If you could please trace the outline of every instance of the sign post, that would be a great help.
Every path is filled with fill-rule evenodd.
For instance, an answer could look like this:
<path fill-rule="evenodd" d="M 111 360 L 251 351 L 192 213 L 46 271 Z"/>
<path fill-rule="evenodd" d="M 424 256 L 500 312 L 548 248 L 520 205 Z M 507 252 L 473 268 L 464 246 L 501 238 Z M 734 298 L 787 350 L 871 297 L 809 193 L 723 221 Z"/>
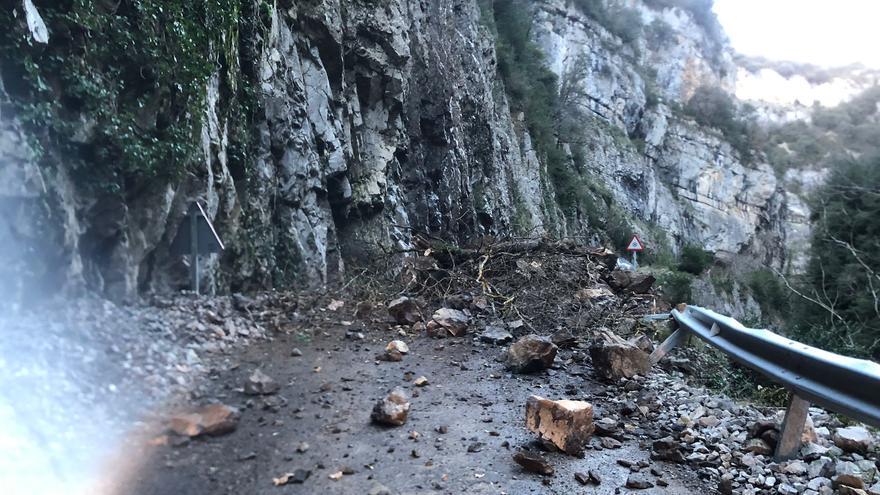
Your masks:
<path fill-rule="evenodd" d="M 638 252 L 644 251 L 644 246 L 642 242 L 637 235 L 634 235 L 631 240 L 627 247 L 627 251 L 631 252 L 632 256 L 632 263 L 635 269 L 639 268 L 638 267 L 637 256 Z"/>
<path fill-rule="evenodd" d="M 190 271 L 191 287 L 197 296 L 200 292 L 199 254 L 198 229 L 198 216 L 192 207 L 188 213 L 189 221 L 190 243 L 190 252 L 191 256 L 190 263 Z M 198 205 L 197 201 L 195 204 Z"/>
<path fill-rule="evenodd" d="M 189 219 L 181 223 L 176 236 L 171 246 L 171 254 L 180 256 L 185 255 L 190 255 L 190 278 L 191 288 L 196 294 L 200 294 L 200 278 L 199 255 L 204 254 L 218 253 L 225 248 L 214 227 L 199 202 L 193 202 L 186 214 Z"/>

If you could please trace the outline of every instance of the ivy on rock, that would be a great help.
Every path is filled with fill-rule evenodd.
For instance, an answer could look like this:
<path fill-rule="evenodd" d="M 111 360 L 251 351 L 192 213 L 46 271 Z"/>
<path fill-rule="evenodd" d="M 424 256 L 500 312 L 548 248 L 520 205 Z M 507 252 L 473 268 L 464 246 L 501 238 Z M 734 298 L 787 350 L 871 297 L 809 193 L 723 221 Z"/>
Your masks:
<path fill-rule="evenodd" d="M 243 15 L 242 9 L 251 7 L 241 0 L 149 0 L 141 1 L 62 0 L 38 7 L 51 33 L 48 46 L 32 42 L 21 12 L 0 8 L 0 24 L 11 27 L 0 32 L 0 73 L 13 110 L 31 132 L 36 149 L 56 149 L 80 186 L 98 191 L 123 194 L 152 180 L 176 180 L 200 158 L 200 131 L 204 115 L 206 91 L 210 78 L 219 72 L 227 115 L 241 115 L 247 111 L 247 100 L 239 63 L 240 31 L 253 16 Z M 248 132 L 232 128 L 234 140 L 245 140 Z"/>

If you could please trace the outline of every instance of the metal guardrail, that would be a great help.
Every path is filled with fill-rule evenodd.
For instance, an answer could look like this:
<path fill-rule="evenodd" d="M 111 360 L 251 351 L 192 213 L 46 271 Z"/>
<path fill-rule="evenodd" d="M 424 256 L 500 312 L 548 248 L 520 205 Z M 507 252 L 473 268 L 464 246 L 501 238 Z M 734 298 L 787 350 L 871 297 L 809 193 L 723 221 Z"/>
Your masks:
<path fill-rule="evenodd" d="M 655 350 L 651 357 L 654 363 L 692 334 L 722 351 L 736 361 L 761 373 L 781 384 L 792 393 L 792 401 L 788 409 L 777 454 L 778 458 L 791 457 L 800 446 L 799 439 L 810 402 L 814 403 L 874 426 L 880 427 L 880 365 L 870 361 L 835 354 L 791 340 L 767 330 L 746 328 L 736 320 L 696 306 L 688 306 L 671 311 L 677 327 L 674 333 Z M 801 424 L 788 431 L 791 417 L 799 417 Z M 786 440 L 797 443 L 790 445 L 785 445 Z M 790 437 L 796 432 L 796 440 Z"/>

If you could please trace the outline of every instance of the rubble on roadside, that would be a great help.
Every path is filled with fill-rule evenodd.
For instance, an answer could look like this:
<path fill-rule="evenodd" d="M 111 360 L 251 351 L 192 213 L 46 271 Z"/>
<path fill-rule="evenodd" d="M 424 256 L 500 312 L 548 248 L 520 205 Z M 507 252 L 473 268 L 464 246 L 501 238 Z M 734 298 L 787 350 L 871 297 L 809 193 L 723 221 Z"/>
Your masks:
<path fill-rule="evenodd" d="M 433 313 L 432 318 L 425 326 L 429 336 L 442 337 L 450 336 L 453 337 L 460 337 L 466 334 L 469 326 L 470 318 L 465 312 L 457 309 L 447 308 L 441 308 Z"/>
<path fill-rule="evenodd" d="M 501 326 L 487 325 L 480 337 L 482 341 L 497 345 L 508 343 L 514 339 L 513 335 Z"/>
<path fill-rule="evenodd" d="M 547 357 L 551 345 L 556 347 L 553 359 L 540 360 L 541 352 L 521 353 L 517 342 L 510 346 L 502 361 L 509 371 L 538 370 L 558 366 L 569 371 L 583 365 L 601 380 L 609 380 L 604 391 L 588 398 L 603 414 L 594 421 L 595 433 L 585 449 L 615 449 L 628 442 L 637 442 L 650 450 L 652 460 L 684 464 L 695 470 L 699 477 L 718 487 L 720 492 L 753 495 L 766 493 L 823 494 L 856 481 L 842 477 L 834 484 L 837 468 L 848 469 L 847 462 L 864 464 L 860 474 L 866 488 L 880 481 L 868 464 L 877 462 L 876 445 L 867 455 L 846 451 L 833 443 L 832 433 L 842 426 L 835 417 L 817 408 L 811 409 L 811 420 L 804 432 L 805 443 L 801 458 L 777 464 L 772 458 L 781 423 L 780 409 L 768 409 L 739 403 L 688 384 L 686 373 L 698 373 L 700 364 L 690 361 L 688 352 L 676 351 L 651 368 L 649 354 L 657 343 L 668 335 L 669 327 L 665 322 L 639 322 L 636 316 L 666 312 L 671 308 L 650 292 L 655 280 L 649 273 L 614 270 L 600 253 L 580 250 L 571 244 L 560 243 L 541 246 L 541 242 L 506 245 L 480 254 L 459 250 L 456 269 L 466 274 L 457 290 L 468 290 L 476 272 L 490 273 L 479 290 L 488 292 L 498 300 L 515 301 L 516 312 L 505 315 L 507 329 L 515 339 L 538 339 Z M 656 475 L 645 480 L 635 477 L 628 484 L 639 490 L 649 483 L 662 488 L 667 481 Z M 749 434 L 754 425 L 763 421 L 770 425 L 755 437 Z M 518 462 L 526 462 L 530 454 L 520 452 Z M 471 325 L 478 325 L 481 314 L 477 311 Z M 494 338 L 477 339 L 494 346 Z M 566 354 L 557 359 L 561 348 Z M 495 325 L 494 319 L 484 324 Z"/>
<path fill-rule="evenodd" d="M 606 389 L 606 393 L 592 400 L 603 405 L 604 411 L 616 411 L 595 422 L 597 437 L 613 435 L 625 442 L 638 440 L 650 444 L 652 459 L 689 465 L 703 478 L 717 483 L 720 493 L 734 493 L 748 495 L 785 493 L 810 495 L 840 493 L 866 489 L 880 482 L 877 469 L 878 452 L 873 450 L 864 455 L 853 451 L 847 452 L 835 443 L 835 438 L 844 443 L 843 434 L 872 443 L 873 437 L 868 430 L 858 427 L 853 430 L 842 428 L 837 418 L 818 408 L 811 408 L 811 416 L 802 438 L 805 442 L 797 459 L 781 462 L 773 461 L 775 442 L 781 429 L 782 410 L 763 410 L 752 405 L 739 403 L 686 384 L 680 374 L 669 374 L 656 367 L 649 376 L 625 379 Z"/>
<path fill-rule="evenodd" d="M 554 401 L 533 395 L 526 401 L 526 427 L 531 431 L 539 434 L 541 438 L 549 440 L 558 448 L 570 455 L 577 456 L 583 455 L 584 448 L 594 430 L 593 421 L 593 408 L 590 403 L 582 401 L 562 400 Z"/>
<path fill-rule="evenodd" d="M 394 340 L 387 344 L 383 352 L 377 355 L 375 359 L 382 361 L 397 362 L 402 361 L 404 355 L 409 354 L 409 347 L 405 342 L 398 340 Z"/>
<path fill-rule="evenodd" d="M 872 431 L 847 426 L 818 408 L 811 409 L 811 425 L 805 430 L 805 444 L 798 459 L 776 463 L 772 457 L 781 422 L 780 410 L 742 404 L 687 384 L 681 371 L 695 368 L 684 353 L 675 352 L 653 369 L 647 358 L 659 333 L 638 321 L 637 316 L 663 310 L 663 303 L 642 289 L 648 277 L 635 280 L 629 274 L 625 285 L 591 256 L 534 255 L 525 261 L 499 253 L 485 263 L 494 276 L 478 287 L 463 285 L 438 297 L 398 298 L 387 305 L 394 324 L 383 314 L 376 316 L 362 309 L 368 304 L 332 304 L 341 299 L 298 300 L 298 296 L 280 294 L 230 298 L 211 303 L 204 312 L 198 303 L 180 306 L 192 309 L 191 328 L 179 329 L 181 338 L 195 345 L 168 362 L 188 370 L 181 375 L 194 376 L 212 356 L 222 356 L 236 345 L 277 332 L 293 333 L 326 332 L 327 337 L 364 349 L 366 362 L 386 343 L 382 359 L 399 362 L 410 350 L 405 341 L 426 332 L 443 337 L 464 336 L 473 328 L 473 340 L 420 342 L 405 364 L 415 364 L 423 347 L 461 346 L 495 354 L 502 350 L 493 346 L 515 340 L 489 372 L 492 379 L 529 381 L 555 395 L 554 376 L 566 373 L 584 380 L 586 401 L 530 399 L 523 426 L 572 456 L 601 450 L 619 454 L 621 447 L 635 444 L 650 452 L 654 464 L 617 460 L 630 471 L 620 487 L 636 490 L 662 489 L 667 481 L 656 467 L 663 461 L 682 464 L 723 493 L 760 494 L 788 494 L 873 493 L 878 491 L 877 444 Z M 396 388 L 373 406 L 370 418 L 375 423 L 393 426 L 406 425 L 411 401 L 402 388 Z M 248 403 L 257 410 L 275 410 L 266 401 L 280 398 L 273 380 L 256 369 L 245 384 L 245 391 L 256 395 Z M 551 463 L 579 461 L 551 453 L 545 457 L 523 449 L 513 457 L 526 471 L 550 476 L 555 470 Z M 206 435 L 218 430 L 196 416 L 180 417 L 176 431 Z M 309 361 L 319 352 L 305 348 L 281 351 L 288 360 L 319 372 L 323 363 Z M 431 387 L 409 389 L 413 397 L 451 388 L 449 377 L 431 373 Z M 404 376 L 404 387 L 425 387 L 428 381 L 414 365 Z M 468 437 L 462 448 L 475 455 L 491 445 L 485 437 Z M 595 485 L 603 483 L 597 471 L 576 473 L 576 483 Z M 293 471 L 281 477 L 283 484 L 304 482 L 308 473 Z M 423 448 L 413 449 L 411 457 L 425 463 L 430 457 Z M 320 479 L 343 472 L 335 466 L 320 474 Z M 457 357 L 451 364 L 456 371 L 470 365 Z M 534 376 L 510 375 L 546 370 L 550 371 Z M 566 389 L 564 397 L 578 397 L 576 389 Z M 337 385 L 328 383 L 320 389 L 322 394 Z M 348 322 L 356 312 L 363 321 Z M 422 320 L 422 310 L 432 318 Z M 474 282 L 472 274 L 462 280 Z M 308 324 L 320 320 L 324 326 Z"/>
<path fill-rule="evenodd" d="M 550 476 L 554 474 L 554 468 L 541 456 L 532 452 L 521 451 L 514 454 L 513 458 L 515 462 L 521 466 L 527 471 L 546 476 Z"/>
<path fill-rule="evenodd" d="M 620 270 L 614 270 L 611 274 L 609 282 L 612 288 L 619 290 L 624 290 L 636 293 L 644 293 L 648 292 L 656 280 L 652 275 L 646 273 Z"/>
<path fill-rule="evenodd" d="M 872 436 L 866 428 L 859 426 L 851 426 L 843 428 L 839 428 L 835 430 L 832 438 L 835 445 L 847 452 L 865 454 L 874 442 Z"/>
<path fill-rule="evenodd" d="M 235 408 L 221 404 L 209 404 L 190 411 L 172 415 L 168 420 L 168 429 L 177 435 L 189 437 L 197 437 L 205 435 L 216 436 L 230 433 L 236 429 L 240 416 L 239 411 Z"/>
<path fill-rule="evenodd" d="M 387 307 L 389 313 L 399 325 L 411 325 L 422 320 L 420 305 L 415 300 L 405 296 L 402 296 L 390 302 Z"/>
<path fill-rule="evenodd" d="M 250 395 L 270 395 L 276 393 L 280 389 L 280 385 L 273 379 L 264 373 L 260 369 L 256 369 L 249 377 L 245 383 L 244 388 L 244 393 Z"/>
<path fill-rule="evenodd" d="M 553 365 L 558 349 L 556 345 L 552 343 L 549 338 L 535 335 L 528 335 L 523 337 L 509 347 L 506 356 L 506 364 L 507 368 L 517 373 L 530 373 L 540 371 L 549 368 Z"/>
<path fill-rule="evenodd" d="M 598 336 L 591 345 L 589 349 L 594 371 L 597 375 L 603 378 L 616 380 L 622 378 L 631 378 L 637 375 L 646 375 L 651 368 L 649 356 L 643 350 L 619 336 L 605 329 L 599 331 Z"/>
<path fill-rule="evenodd" d="M 400 426 L 406 423 L 410 407 L 410 403 L 406 394 L 402 388 L 398 387 L 393 390 L 385 397 L 377 402 L 374 407 L 371 414 L 371 420 L 376 423 L 393 426 Z"/>

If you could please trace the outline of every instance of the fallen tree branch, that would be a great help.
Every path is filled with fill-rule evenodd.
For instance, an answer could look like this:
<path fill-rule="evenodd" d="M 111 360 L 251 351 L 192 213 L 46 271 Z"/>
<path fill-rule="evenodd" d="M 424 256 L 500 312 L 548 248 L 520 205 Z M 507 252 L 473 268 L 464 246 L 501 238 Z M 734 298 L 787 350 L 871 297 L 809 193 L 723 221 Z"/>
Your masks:
<path fill-rule="evenodd" d="M 423 237 L 413 237 L 413 243 L 420 250 L 431 250 L 432 255 L 453 258 L 457 260 L 466 260 L 479 258 L 489 253 L 517 255 L 539 252 L 551 254 L 564 254 L 594 258 L 598 258 L 604 261 L 610 259 L 616 262 L 617 255 L 604 248 L 586 247 L 572 240 L 553 241 L 543 238 L 538 238 L 510 241 L 504 241 L 491 243 L 475 248 L 463 248 L 440 242 L 433 242 Z"/>

